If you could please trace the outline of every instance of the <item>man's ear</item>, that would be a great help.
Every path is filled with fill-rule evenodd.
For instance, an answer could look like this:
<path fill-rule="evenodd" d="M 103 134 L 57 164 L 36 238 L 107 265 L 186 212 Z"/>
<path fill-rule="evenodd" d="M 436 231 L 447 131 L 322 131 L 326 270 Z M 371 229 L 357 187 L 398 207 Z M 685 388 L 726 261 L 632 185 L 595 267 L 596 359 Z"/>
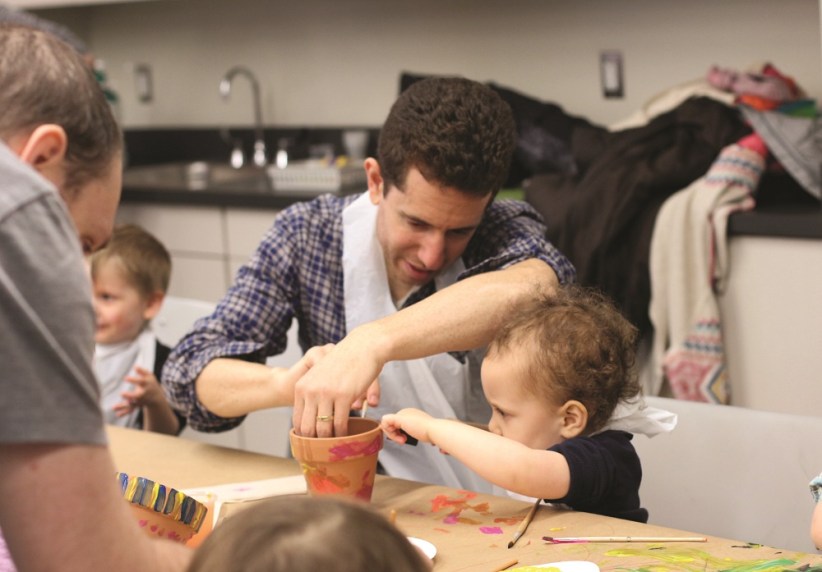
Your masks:
<path fill-rule="evenodd" d="M 376 159 L 370 157 L 365 160 L 364 165 L 366 172 L 369 196 L 372 204 L 376 205 L 380 203 L 384 195 L 384 181 L 381 172 L 380 166 Z"/>
<path fill-rule="evenodd" d="M 147 301 L 147 304 L 143 312 L 143 316 L 144 320 L 148 321 L 154 318 L 159 312 L 165 297 L 165 293 L 161 291 L 157 291 L 152 294 Z"/>
<path fill-rule="evenodd" d="M 67 136 L 63 128 L 55 124 L 44 124 L 35 128 L 29 136 L 23 139 L 19 147 L 18 154 L 23 162 L 30 164 L 36 170 L 59 189 L 62 189 L 64 178 L 64 161 L 68 143 Z"/>
<path fill-rule="evenodd" d="M 37 127 L 23 143 L 19 153 L 20 158 L 25 162 L 30 164 L 39 170 L 46 168 L 54 162 L 60 162 L 65 158 L 68 142 L 66 133 L 61 126 L 54 124 L 45 124 Z"/>
<path fill-rule="evenodd" d="M 569 400 L 561 407 L 560 411 L 562 418 L 562 426 L 560 432 L 563 438 L 570 439 L 578 436 L 583 433 L 587 425 L 588 417 L 587 409 L 584 404 L 576 400 Z"/>

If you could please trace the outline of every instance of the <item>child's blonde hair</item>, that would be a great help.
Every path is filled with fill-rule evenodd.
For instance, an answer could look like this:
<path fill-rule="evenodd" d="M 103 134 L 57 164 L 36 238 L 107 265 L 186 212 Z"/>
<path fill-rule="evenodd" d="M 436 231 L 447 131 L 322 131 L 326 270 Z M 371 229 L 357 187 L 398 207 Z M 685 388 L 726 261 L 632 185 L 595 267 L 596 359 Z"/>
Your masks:
<path fill-rule="evenodd" d="M 216 528 L 195 553 L 187 572 L 266 572 L 299 570 L 349 572 L 427 572 L 430 567 L 419 552 L 395 526 L 367 505 L 335 498 L 305 497 L 275 497 L 261 502 L 230 517 Z"/>
<path fill-rule="evenodd" d="M 640 393 L 640 387 L 635 367 L 636 355 L 637 329 L 627 321 L 604 295 L 593 289 L 571 285 L 558 288 L 554 293 L 541 295 L 532 303 L 515 311 L 489 346 L 489 353 L 517 351 L 527 352 L 528 371 L 524 389 L 532 395 L 560 404 L 570 400 L 580 401 L 589 412 L 585 434 L 596 432 L 605 425 L 620 400 L 633 398 Z"/>
<path fill-rule="evenodd" d="M 124 224 L 116 227 L 110 240 L 105 247 L 92 255 L 90 261 L 92 278 L 94 279 L 103 264 L 110 261 L 119 264 L 127 281 L 146 299 L 158 292 L 165 294 L 169 285 L 171 269 L 171 258 L 169 252 L 161 242 L 148 232 L 135 224 Z"/>

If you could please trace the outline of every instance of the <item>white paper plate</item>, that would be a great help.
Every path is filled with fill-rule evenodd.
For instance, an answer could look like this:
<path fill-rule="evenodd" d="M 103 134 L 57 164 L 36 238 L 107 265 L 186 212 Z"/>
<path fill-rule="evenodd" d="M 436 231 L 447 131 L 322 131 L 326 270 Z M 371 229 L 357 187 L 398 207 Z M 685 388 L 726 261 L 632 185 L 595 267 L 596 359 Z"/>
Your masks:
<path fill-rule="evenodd" d="M 431 542 L 414 537 L 407 537 L 410 542 L 418 548 L 431 560 L 433 560 L 437 553 L 437 549 Z"/>
<path fill-rule="evenodd" d="M 562 572 L 599 572 L 600 570 L 598 566 L 593 562 L 587 561 L 562 561 L 558 562 L 548 563 L 530 566 L 528 567 L 541 568 L 552 568 Z M 513 572 L 518 568 L 513 568 L 512 571 Z"/>

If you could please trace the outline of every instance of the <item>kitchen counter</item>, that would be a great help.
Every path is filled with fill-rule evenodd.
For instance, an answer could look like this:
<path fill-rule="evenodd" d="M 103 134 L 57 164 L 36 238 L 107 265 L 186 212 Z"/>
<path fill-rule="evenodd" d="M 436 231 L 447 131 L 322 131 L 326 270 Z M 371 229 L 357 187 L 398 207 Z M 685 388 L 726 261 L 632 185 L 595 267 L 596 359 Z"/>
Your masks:
<path fill-rule="evenodd" d="M 254 131 L 247 128 L 211 128 L 128 129 L 124 133 L 127 156 L 127 167 L 124 173 L 122 203 L 166 205 L 282 209 L 296 202 L 310 200 L 328 191 L 293 191 L 273 190 L 264 169 L 248 166 L 231 175 L 228 163 L 232 146 L 226 141 L 241 141 L 246 157 L 250 157 L 254 139 Z M 265 128 L 264 135 L 271 157 L 281 142 L 286 142 L 290 160 L 309 157 L 315 145 L 331 146 L 336 157 L 344 152 L 340 137 L 346 128 L 367 130 L 370 134 L 366 153 L 370 156 L 375 154 L 378 129 L 364 126 L 345 127 L 289 128 Z M 202 162 L 221 171 L 215 180 L 199 178 L 200 172 L 190 173 L 187 168 Z M 147 171 L 155 170 L 162 173 L 163 167 L 176 167 L 180 171 L 176 173 L 163 172 L 161 176 L 146 176 Z M 340 194 L 364 191 L 365 185 L 344 187 Z"/>
<path fill-rule="evenodd" d="M 752 236 L 809 239 L 822 239 L 822 208 L 818 205 L 813 206 L 805 205 L 772 205 L 761 207 L 750 212 L 738 213 L 730 215 L 727 232 L 731 236 Z"/>
<path fill-rule="evenodd" d="M 199 186 L 180 181 L 171 183 L 149 182 L 133 176 L 134 168 L 124 172 L 122 199 L 123 203 L 141 203 L 252 208 L 283 209 L 296 202 L 311 200 L 324 192 L 294 191 L 274 191 L 264 178 L 255 178 L 224 182 L 211 186 Z M 730 236 L 761 236 L 812 239 L 822 239 L 822 209 L 818 203 L 806 203 L 799 204 L 762 204 L 753 211 L 731 214 L 727 231 Z M 365 185 L 342 189 L 341 194 L 347 194 L 365 191 Z"/>
<path fill-rule="evenodd" d="M 341 184 L 337 189 L 320 179 L 314 188 L 278 188 L 265 168 L 247 166 L 236 169 L 225 163 L 196 161 L 133 167 L 124 171 L 122 201 L 128 203 L 173 204 L 179 205 L 282 209 L 296 202 L 310 200 L 328 192 L 341 195 L 365 191 L 364 175 L 356 184 Z"/>
<path fill-rule="evenodd" d="M 146 187 L 130 184 L 124 180 L 121 202 L 128 203 L 173 204 L 178 205 L 235 207 L 248 208 L 264 208 L 278 210 L 285 208 L 297 202 L 310 200 L 322 194 L 322 192 L 275 192 L 258 185 L 246 185 L 238 184 L 231 188 L 224 187 L 218 188 L 193 189 L 180 186 Z M 351 189 L 346 192 L 355 192 L 362 189 Z"/>
<path fill-rule="evenodd" d="M 190 161 L 204 159 L 214 162 L 227 161 L 230 151 L 225 141 L 225 130 L 214 128 L 196 129 L 172 129 L 126 130 L 125 137 L 131 168 L 125 171 L 122 198 L 123 203 L 192 206 L 213 206 L 280 210 L 296 202 L 310 200 L 324 193 L 273 191 L 264 180 L 240 180 L 196 187 L 178 181 L 172 184 L 157 182 L 150 184 L 132 178 L 131 173 L 135 169 L 165 161 Z M 731 214 L 728 224 L 728 236 L 747 236 L 822 239 L 822 209 L 819 202 L 811 197 L 788 176 L 768 176 L 761 182 L 755 211 Z M 340 140 L 341 128 L 266 129 L 266 139 L 273 150 L 273 142 L 283 139 L 289 140 L 292 155 L 305 156 L 312 144 L 332 142 L 337 153 L 342 151 Z M 231 136 L 242 138 L 248 151 L 253 143 L 253 132 L 249 129 L 231 129 Z M 369 156 L 375 155 L 379 129 L 371 127 L 370 143 L 367 152 Z M 365 184 L 343 190 L 348 194 L 365 191 Z"/>

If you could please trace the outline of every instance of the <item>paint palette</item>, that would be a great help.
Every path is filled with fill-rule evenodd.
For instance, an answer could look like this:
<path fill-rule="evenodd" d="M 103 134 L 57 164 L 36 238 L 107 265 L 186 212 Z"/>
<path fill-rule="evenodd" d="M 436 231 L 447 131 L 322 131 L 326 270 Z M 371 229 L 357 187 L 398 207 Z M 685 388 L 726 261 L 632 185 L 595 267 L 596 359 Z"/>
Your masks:
<path fill-rule="evenodd" d="M 408 537 L 409 542 L 415 546 L 423 552 L 429 559 L 429 560 L 433 560 L 437 553 L 437 549 L 431 542 L 421 539 L 414 537 Z"/>
<path fill-rule="evenodd" d="M 534 569 L 549 569 L 553 572 L 599 572 L 600 568 L 593 562 L 587 561 L 562 561 L 557 562 L 513 568 L 510 572 L 514 572 L 519 571 L 523 572 Z"/>

